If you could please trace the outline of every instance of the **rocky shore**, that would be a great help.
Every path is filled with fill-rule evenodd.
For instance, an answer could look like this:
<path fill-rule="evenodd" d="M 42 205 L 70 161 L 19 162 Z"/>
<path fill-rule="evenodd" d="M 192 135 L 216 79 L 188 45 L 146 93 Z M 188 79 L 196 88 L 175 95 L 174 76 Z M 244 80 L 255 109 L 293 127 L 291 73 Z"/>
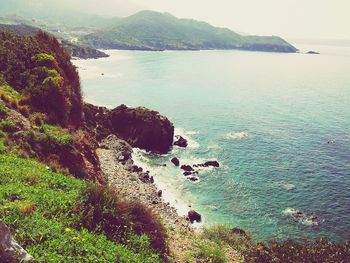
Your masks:
<path fill-rule="evenodd" d="M 126 141 L 120 139 L 114 135 L 110 135 L 101 141 L 96 152 L 99 159 L 102 171 L 106 178 L 109 187 L 116 190 L 122 198 L 131 201 L 137 201 L 143 203 L 152 210 L 154 214 L 158 216 L 167 230 L 169 238 L 168 242 L 169 244 L 170 255 L 175 258 L 188 248 L 183 244 L 187 242 L 179 233 L 185 233 L 191 236 L 194 232 L 189 219 L 184 216 L 180 216 L 175 208 L 163 200 L 162 196 L 162 192 L 154 183 L 153 177 L 147 172 L 142 171 L 142 168 L 135 166 L 131 156 L 132 148 Z M 182 262 L 179 258 L 177 262 Z"/>

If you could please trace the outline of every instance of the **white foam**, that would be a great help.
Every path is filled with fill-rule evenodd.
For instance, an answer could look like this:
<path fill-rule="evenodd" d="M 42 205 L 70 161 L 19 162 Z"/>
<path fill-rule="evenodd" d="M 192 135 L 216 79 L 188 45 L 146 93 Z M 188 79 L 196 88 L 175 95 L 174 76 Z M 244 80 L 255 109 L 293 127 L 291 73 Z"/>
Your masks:
<path fill-rule="evenodd" d="M 228 133 L 224 136 L 228 139 L 237 140 L 242 140 L 247 139 L 249 138 L 249 134 L 246 132 L 231 132 L 229 133 Z"/>
<path fill-rule="evenodd" d="M 309 216 L 303 213 L 299 210 L 297 210 L 293 208 L 285 208 L 287 209 L 283 210 L 283 214 L 291 216 L 294 220 L 304 225 L 309 226 L 318 225 L 319 223 L 317 217 L 313 216 Z M 296 216 L 296 214 L 299 214 L 300 212 L 300 215 Z"/>
<path fill-rule="evenodd" d="M 142 167 L 144 171 L 150 171 L 150 175 L 154 176 L 154 184 L 156 185 L 157 189 L 162 190 L 162 198 L 165 203 L 169 202 L 168 203 L 177 210 L 177 212 L 180 216 L 184 216 L 188 214 L 189 209 L 187 204 L 181 199 L 181 193 L 177 193 L 172 187 L 171 182 L 167 180 L 161 176 L 158 176 L 166 172 L 167 167 L 157 166 L 153 166 L 151 165 L 146 152 L 138 148 L 134 148 L 133 151 L 132 158 L 136 166 Z M 184 180 L 187 180 L 186 177 L 182 176 L 180 177 Z"/>
<path fill-rule="evenodd" d="M 175 128 L 175 136 L 177 135 L 181 136 L 185 139 L 186 139 L 188 144 L 187 148 L 192 149 L 196 149 L 200 147 L 200 144 L 192 138 L 192 135 L 198 134 L 198 132 L 196 131 L 185 131 L 184 129 L 180 128 Z"/>
<path fill-rule="evenodd" d="M 294 184 L 286 182 L 281 182 L 279 183 L 280 187 L 281 187 L 288 191 L 294 190 L 296 187 Z"/>
<path fill-rule="evenodd" d="M 283 210 L 283 214 L 290 215 L 291 215 L 298 212 L 299 211 L 293 208 L 285 208 L 287 209 Z"/>

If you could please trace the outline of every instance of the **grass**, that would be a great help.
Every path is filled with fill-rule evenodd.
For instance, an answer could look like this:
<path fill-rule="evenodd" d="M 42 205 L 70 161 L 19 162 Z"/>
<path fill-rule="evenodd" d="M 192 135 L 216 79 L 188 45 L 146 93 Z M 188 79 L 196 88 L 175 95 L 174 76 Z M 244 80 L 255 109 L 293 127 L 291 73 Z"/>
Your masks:
<path fill-rule="evenodd" d="M 5 115 L 8 111 L 8 109 L 4 103 L 0 101 L 0 116 L 1 116 Z"/>
<path fill-rule="evenodd" d="M 307 241 L 301 242 L 293 240 L 279 241 L 272 241 L 265 243 L 255 243 L 249 236 L 232 231 L 229 227 L 221 225 L 217 225 L 210 228 L 204 229 L 201 234 L 202 240 L 208 240 L 221 247 L 222 248 L 228 247 L 241 253 L 244 257 L 244 262 L 255 263 L 266 263 L 270 262 L 285 263 L 292 263 L 296 262 L 303 263 L 316 263 L 320 262 L 333 263 L 349 262 L 350 258 L 350 242 L 346 243 L 339 243 L 326 239 L 320 239 L 312 241 Z M 216 255 L 215 260 L 210 262 L 226 262 L 224 261 L 218 261 L 220 254 L 214 250 L 216 246 L 210 246 L 208 250 L 200 248 L 200 255 L 207 257 L 208 251 L 212 250 L 211 254 Z M 205 250 L 206 254 L 203 253 Z"/>
<path fill-rule="evenodd" d="M 39 262 L 153 262 L 161 262 L 158 255 L 151 249 L 149 240 L 146 235 L 135 235 L 131 230 L 125 244 L 109 239 L 104 231 L 90 231 L 83 227 L 76 227 L 82 218 L 76 213 L 77 206 L 88 186 L 87 182 L 53 172 L 45 166 L 35 161 L 22 159 L 14 155 L 2 154 L 0 158 L 0 219 L 9 226 L 17 241 Z"/>
<path fill-rule="evenodd" d="M 59 126 L 55 126 L 47 124 L 42 124 L 40 128 L 41 132 L 42 132 L 48 136 L 48 144 L 53 146 L 54 148 L 56 145 L 63 146 L 68 145 L 72 143 L 73 142 L 73 138 L 70 134 L 68 130 L 63 128 Z"/>

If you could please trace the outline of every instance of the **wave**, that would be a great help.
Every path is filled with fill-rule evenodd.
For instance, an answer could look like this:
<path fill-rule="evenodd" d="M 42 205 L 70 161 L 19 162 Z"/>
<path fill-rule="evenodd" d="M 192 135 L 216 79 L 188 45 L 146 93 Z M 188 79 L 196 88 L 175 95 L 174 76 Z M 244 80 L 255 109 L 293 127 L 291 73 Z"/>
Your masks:
<path fill-rule="evenodd" d="M 188 144 L 187 148 L 192 149 L 196 149 L 200 147 L 200 144 L 192 138 L 192 136 L 197 134 L 200 132 L 196 131 L 185 131 L 184 129 L 180 128 L 175 128 L 175 135 L 177 135 L 181 136 L 186 139 Z"/>
<path fill-rule="evenodd" d="M 242 140 L 247 139 L 249 138 L 249 134 L 246 132 L 231 132 L 229 133 L 228 133 L 224 136 L 228 139 L 235 140 Z"/>
<path fill-rule="evenodd" d="M 288 191 L 291 191 L 295 189 L 296 187 L 294 184 L 283 181 L 281 182 L 279 182 L 278 185 L 284 189 Z"/>
<path fill-rule="evenodd" d="M 293 208 L 285 208 L 287 209 L 283 210 L 283 214 L 287 215 L 292 217 L 293 220 L 304 225 L 309 226 L 314 226 L 319 225 L 319 220 L 316 216 L 312 215 L 307 215 L 301 211 Z"/>

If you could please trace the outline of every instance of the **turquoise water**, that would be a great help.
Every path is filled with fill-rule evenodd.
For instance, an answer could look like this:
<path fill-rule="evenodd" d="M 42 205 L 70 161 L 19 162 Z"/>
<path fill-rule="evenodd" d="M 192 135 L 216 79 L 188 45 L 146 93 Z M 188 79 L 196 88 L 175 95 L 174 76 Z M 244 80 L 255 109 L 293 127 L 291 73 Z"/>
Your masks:
<path fill-rule="evenodd" d="M 173 121 L 177 128 L 176 133 L 185 135 L 190 141 L 190 147 L 185 150 L 176 148 L 170 156 L 152 156 L 138 152 L 138 156 L 153 173 L 158 181 L 163 184 L 179 203 L 190 204 L 204 216 L 204 225 L 222 223 L 243 228 L 260 240 L 326 236 L 341 241 L 350 239 L 350 48 L 324 47 L 311 47 L 321 52 L 322 55 L 284 54 L 232 51 L 170 52 L 152 52 L 108 51 L 112 56 L 106 59 L 82 61 L 74 61 L 79 67 L 85 99 L 91 102 L 112 107 L 122 103 L 132 106 L 142 105 L 159 111 Z M 220 169 L 200 171 L 198 183 L 192 183 L 183 176 L 180 170 L 168 164 L 172 156 L 177 156 L 181 162 L 191 164 L 214 159 L 221 163 Z M 304 212 L 305 218 L 299 221 L 293 220 L 291 213 L 292 209 Z M 318 216 L 315 224 L 310 221 L 310 216 Z M 159 167 L 164 163 L 168 163 L 167 167 Z"/>

